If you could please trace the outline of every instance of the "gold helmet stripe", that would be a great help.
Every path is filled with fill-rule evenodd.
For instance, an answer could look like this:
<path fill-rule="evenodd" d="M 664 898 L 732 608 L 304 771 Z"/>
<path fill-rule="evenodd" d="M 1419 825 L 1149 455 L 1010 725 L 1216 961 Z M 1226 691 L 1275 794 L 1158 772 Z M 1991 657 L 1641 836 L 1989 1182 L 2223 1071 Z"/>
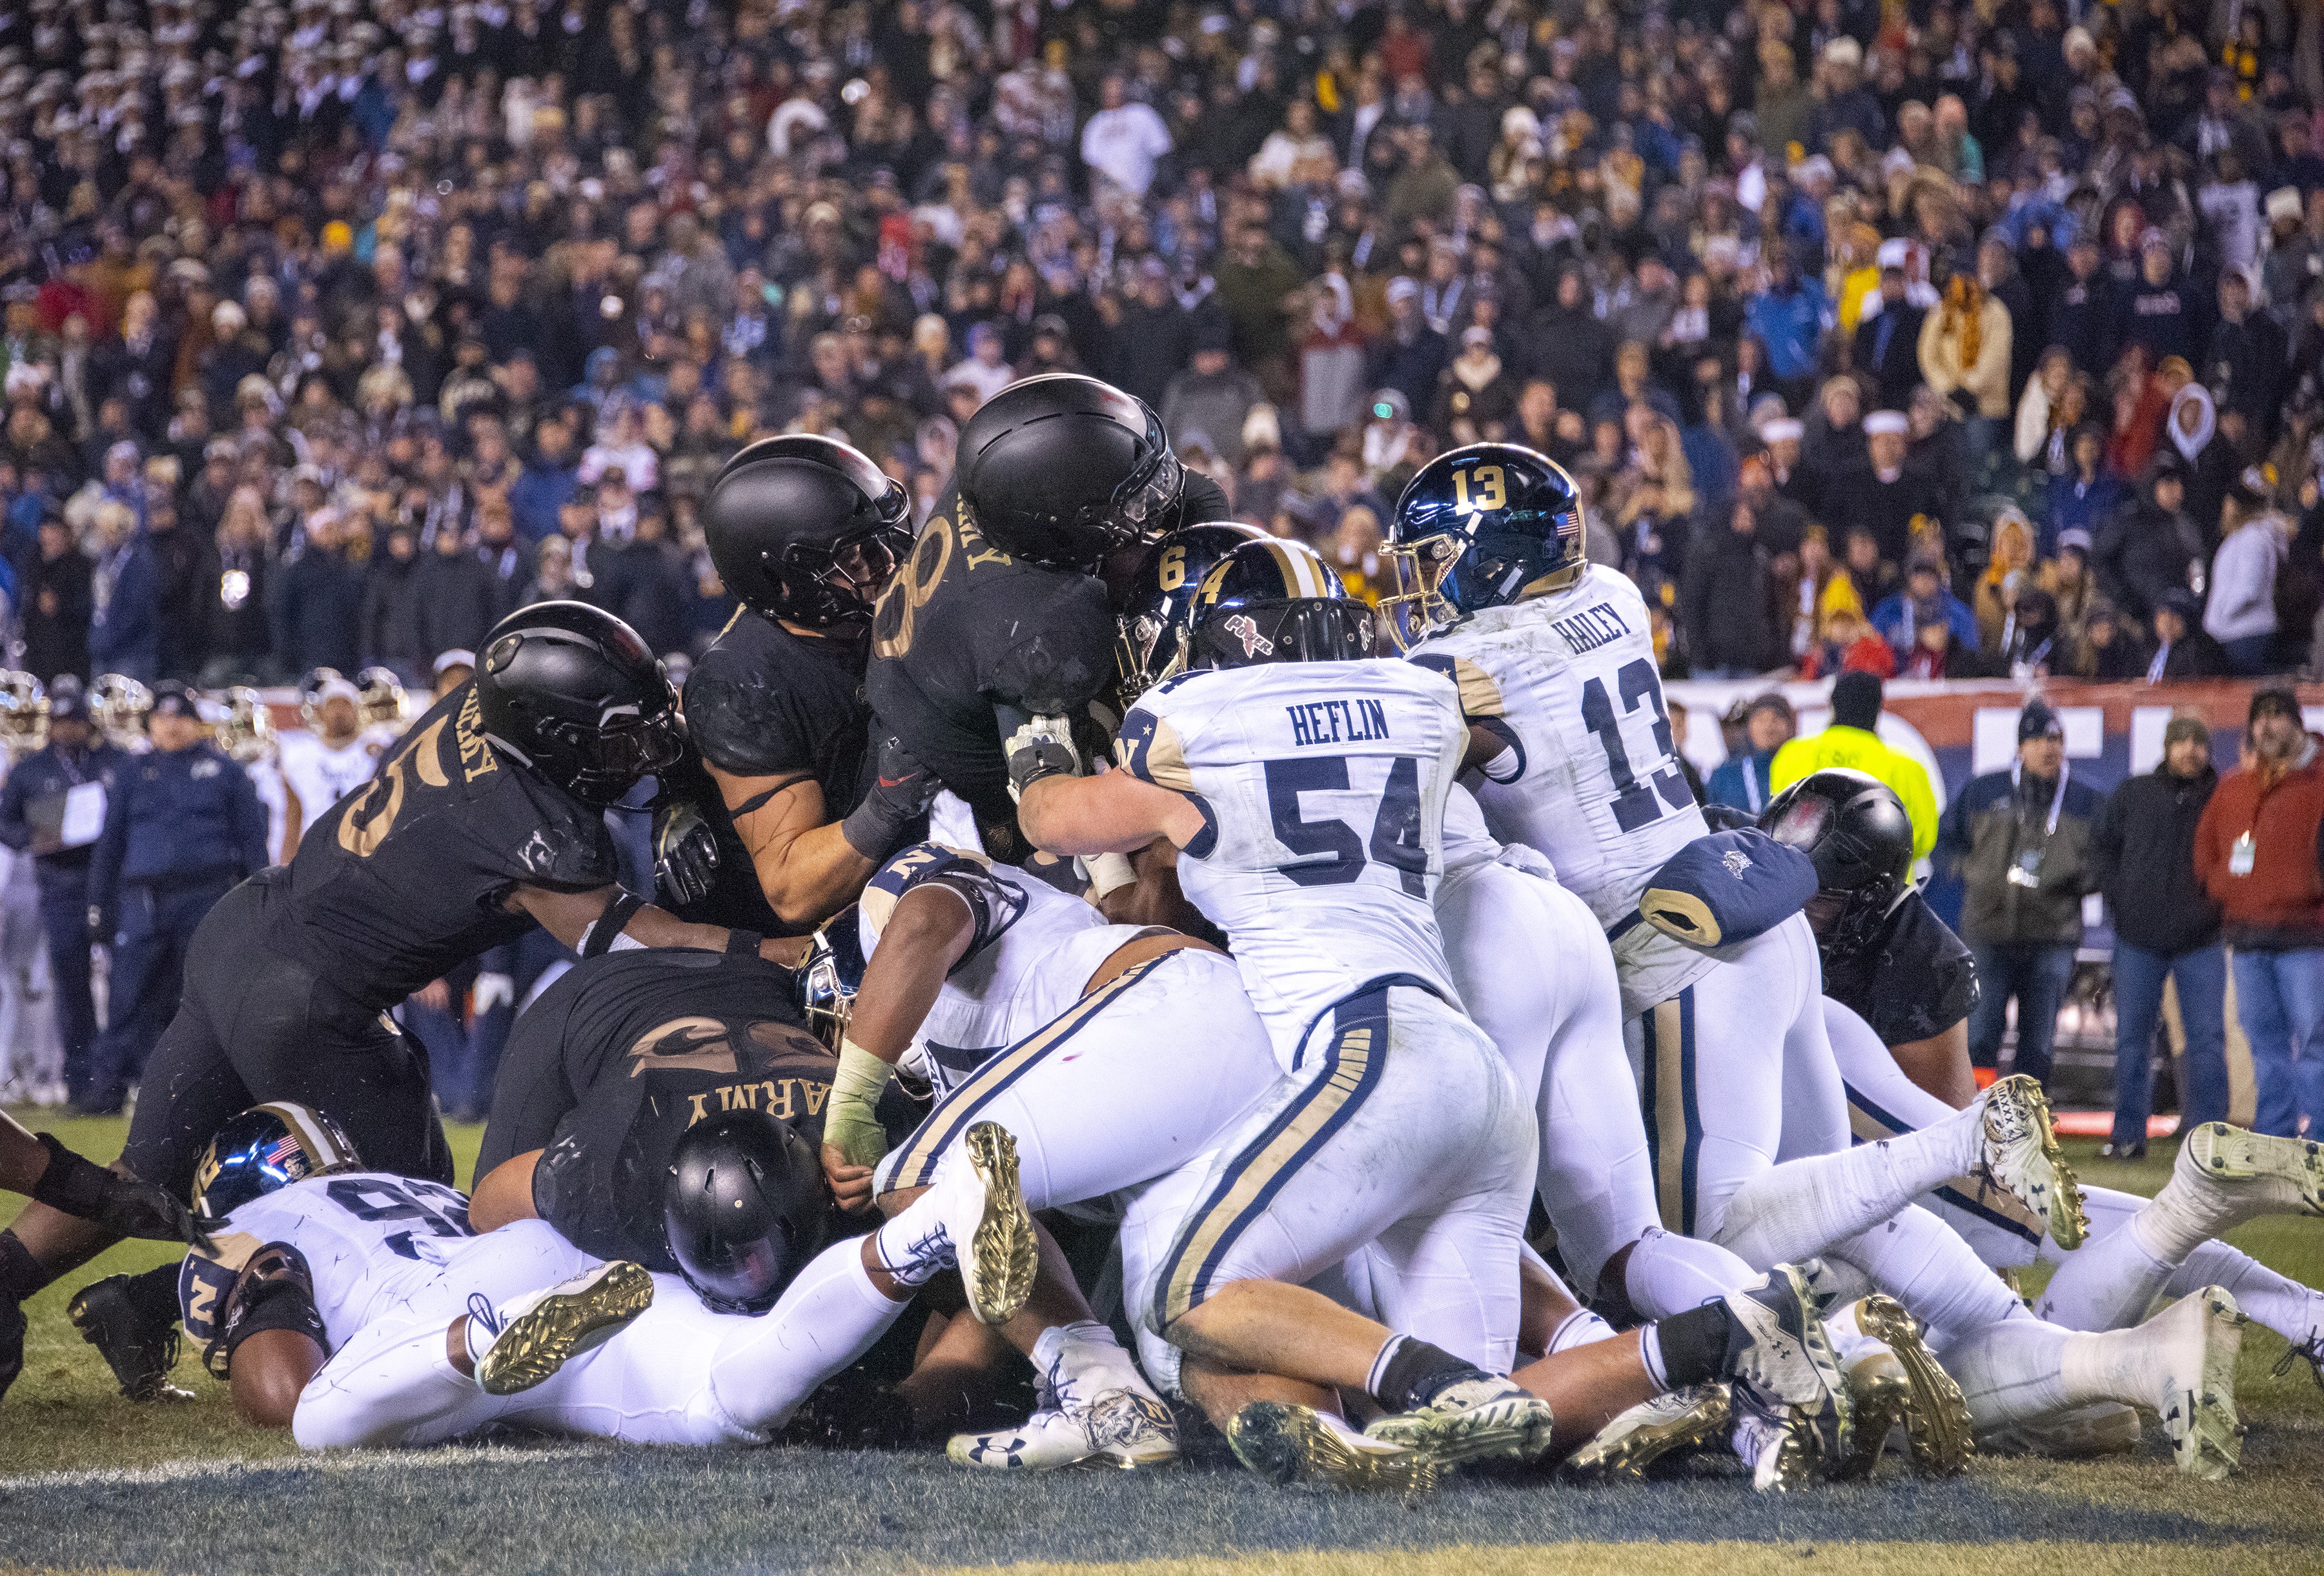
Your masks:
<path fill-rule="evenodd" d="M 283 1120 L 298 1137 L 315 1171 L 320 1173 L 355 1163 L 356 1157 L 346 1151 L 322 1125 L 315 1120 L 316 1113 L 309 1107 L 297 1101 L 265 1101 L 255 1109 L 267 1111 Z"/>

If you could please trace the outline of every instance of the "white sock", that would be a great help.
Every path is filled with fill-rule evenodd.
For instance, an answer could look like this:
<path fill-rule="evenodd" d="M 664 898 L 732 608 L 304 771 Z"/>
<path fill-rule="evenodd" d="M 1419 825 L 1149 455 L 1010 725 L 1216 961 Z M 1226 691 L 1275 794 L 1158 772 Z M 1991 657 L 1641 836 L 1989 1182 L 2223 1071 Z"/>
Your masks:
<path fill-rule="evenodd" d="M 1030 1355 L 1036 1369 L 1070 1386 L 1074 1398 L 1085 1404 L 1109 1390 L 1125 1389 L 1148 1397 L 1155 1395 L 1112 1331 L 1103 1323 L 1084 1321 L 1044 1329 Z"/>
<path fill-rule="evenodd" d="M 1917 1195 L 1975 1167 L 1982 1155 L 1982 1109 L 1974 1105 L 1941 1123 L 1888 1139 L 1835 1153 L 1784 1162 L 1747 1184 L 1733 1195 L 1716 1236 L 1718 1241 L 1759 1270 L 1817 1256 L 1836 1241 L 1850 1238 L 1895 1215 Z"/>
<path fill-rule="evenodd" d="M 1728 1291 L 1756 1282 L 1759 1273 L 1726 1248 L 1653 1227 L 1634 1246 L 1624 1267 L 1624 1290 L 1635 1312 L 1643 1319 L 1669 1318 L 1723 1297 Z"/>
<path fill-rule="evenodd" d="M 1590 1309 L 1578 1309 L 1560 1323 L 1551 1336 L 1545 1355 L 1550 1355 L 1614 1338 L 1618 1333 L 1607 1321 Z"/>
<path fill-rule="evenodd" d="M 2153 1359 L 2149 1341 L 2135 1328 L 2108 1332 L 2069 1333 L 2061 1353 L 2061 1376 L 2073 1405 L 2109 1399 L 2129 1405 L 2151 1405 Z"/>
<path fill-rule="evenodd" d="M 1668 1393 L 1672 1387 L 1668 1379 L 1659 1338 L 1658 1324 L 1650 1323 L 1641 1329 L 1640 1353 L 1643 1366 L 1656 1395 Z"/>
<path fill-rule="evenodd" d="M 861 1239 L 848 1239 L 826 1248 L 798 1275 L 769 1313 L 740 1322 L 722 1340 L 709 1369 L 709 1389 L 719 1409 L 740 1428 L 759 1431 L 779 1428 L 800 1402 L 828 1378 L 862 1356 L 888 1329 L 906 1304 L 890 1299 L 876 1287 L 862 1262 Z"/>
<path fill-rule="evenodd" d="M 884 1223 L 876 1233 L 875 1250 L 881 1268 L 901 1286 L 918 1287 L 955 1263 L 955 1255 L 943 1215 L 945 1177 L 942 1176 L 909 1206 Z"/>
<path fill-rule="evenodd" d="M 2061 1355 L 2069 1341 L 2094 1339 L 2075 1335 L 2032 1318 L 2000 1321 L 1971 1332 L 1955 1343 L 1941 1358 L 1946 1369 L 1960 1386 L 1968 1403 L 1975 1430 L 1981 1433 L 1998 1430 L 2011 1424 L 2062 1409 L 2074 1400 L 2061 1372 Z"/>
<path fill-rule="evenodd" d="M 2138 1323 L 2169 1279 L 2175 1267 L 2158 1258 L 2146 1246 L 2133 1219 L 2071 1252 L 2061 1254 L 2059 1267 L 2038 1304 L 2040 1317 L 2070 1330 L 2091 1332 L 2117 1329 Z"/>
<path fill-rule="evenodd" d="M 1850 1369 L 1862 1358 L 1886 1349 L 1886 1344 L 1865 1332 L 1857 1321 L 1858 1302 L 1852 1301 L 1832 1308 L 1823 1315 L 1823 1323 L 1840 1368 L 1844 1370 Z"/>
<path fill-rule="evenodd" d="M 2253 1212 L 2236 1206 L 2237 1202 L 2228 1189 L 2185 1185 L 2175 1173 L 2172 1177 L 2130 1221 L 2129 1228 L 2150 1255 L 2163 1264 L 2175 1268 L 2203 1243 L 2249 1217 Z"/>
<path fill-rule="evenodd" d="M 2264 1267 L 2238 1249 L 2217 1241 L 2207 1242 L 2196 1249 L 2161 1290 L 2173 1299 L 2189 1295 L 2207 1286 L 2217 1285 L 2232 1293 L 2245 1314 L 2296 1345 L 2304 1345 L 2324 1334 L 2324 1294 Z"/>
<path fill-rule="evenodd" d="M 2023 1304 L 1963 1240 L 1932 1213 L 1916 1206 L 1901 1211 L 1890 1220 L 1835 1247 L 1826 1257 L 1856 1266 L 1882 1291 L 1904 1305 L 1923 1326 L 1929 1344 L 1941 1359 L 1951 1345 L 1974 1330 L 2026 1313 Z"/>

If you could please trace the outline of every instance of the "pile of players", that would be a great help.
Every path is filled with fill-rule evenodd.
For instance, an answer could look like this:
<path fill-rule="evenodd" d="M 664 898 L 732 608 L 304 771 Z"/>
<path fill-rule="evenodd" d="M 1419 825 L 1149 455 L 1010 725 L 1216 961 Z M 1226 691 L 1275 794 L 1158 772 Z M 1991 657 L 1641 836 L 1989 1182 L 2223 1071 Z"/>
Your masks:
<path fill-rule="evenodd" d="M 2247 1316 L 2324 1356 L 2324 1299 L 2217 1240 L 2257 1213 L 2324 1213 L 2324 1147 L 2207 1124 L 2186 1137 L 2172 1181 L 2152 1202 L 2080 1185 L 2061 1159 L 2037 1085 L 1969 1082 L 1961 1030 L 1977 986 L 1965 951 L 1914 890 L 1904 812 L 1872 779 L 1826 771 L 1781 795 L 1757 824 L 1711 827 L 1685 788 L 1637 589 L 1589 561 L 1573 482 L 1545 456 L 1505 444 L 1454 449 L 1420 470 L 1395 511 L 1396 594 L 1366 607 L 1311 550 L 1234 524 L 1139 401 L 1089 378 L 1054 375 L 1004 390 L 965 426 L 954 483 L 916 534 L 901 491 L 860 454 L 820 437 L 766 439 L 727 465 L 706 511 L 713 557 L 743 607 L 677 694 L 617 620 L 570 603 L 520 610 L 361 785 L 207 922 L 117 1167 L 106 1171 L 30 1135 L 0 1138 L 0 1181 L 35 1198 L 0 1241 L 0 1314 L 121 1233 L 188 1234 L 183 1266 L 85 1287 L 71 1313 L 134 1396 L 165 1395 L 180 1320 L 246 1416 L 315 1445 L 431 1443 L 501 1424 L 663 1443 L 939 1438 L 971 1470 L 1168 1463 L 1197 1413 L 1268 1479 L 1419 1488 L 1463 1461 L 1550 1460 L 1575 1475 L 1634 1476 L 1674 1450 L 1731 1451 L 1761 1488 L 1873 1473 L 1892 1452 L 1922 1475 L 1957 1472 L 1978 1445 L 2067 1455 L 2135 1449 L 2151 1411 L 2183 1470 L 2224 1477 L 2239 1458 L 2233 1368 Z M 580 956 L 520 1018 L 502 1065 L 473 1196 L 456 1194 L 421 1058 L 383 1011 L 456 961 L 538 923 Z M 602 812 L 650 776 L 659 902 L 620 888 Z M 989 1398 L 1030 1359 L 1030 1415 L 995 1428 Z M 2056 1267 L 2037 1309 L 2006 1278 L 2040 1258 Z"/>

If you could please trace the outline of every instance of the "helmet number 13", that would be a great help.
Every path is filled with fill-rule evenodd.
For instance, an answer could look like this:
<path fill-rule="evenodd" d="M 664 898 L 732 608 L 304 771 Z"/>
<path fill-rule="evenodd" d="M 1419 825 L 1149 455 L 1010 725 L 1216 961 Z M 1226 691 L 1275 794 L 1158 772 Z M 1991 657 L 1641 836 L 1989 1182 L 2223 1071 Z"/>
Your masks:
<path fill-rule="evenodd" d="M 1504 469 L 1499 465 L 1480 465 L 1470 469 L 1456 469 L 1451 474 L 1458 505 L 1462 511 L 1481 512 L 1499 510 L 1506 506 L 1507 498 Z"/>

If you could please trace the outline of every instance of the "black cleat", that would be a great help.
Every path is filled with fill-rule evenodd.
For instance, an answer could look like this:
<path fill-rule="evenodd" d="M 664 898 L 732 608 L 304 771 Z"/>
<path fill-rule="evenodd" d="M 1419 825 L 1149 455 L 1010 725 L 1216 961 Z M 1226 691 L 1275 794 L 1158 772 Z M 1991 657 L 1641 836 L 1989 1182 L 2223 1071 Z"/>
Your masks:
<path fill-rule="evenodd" d="M 171 1384 L 169 1377 L 179 1355 L 180 1330 L 174 1318 L 164 1321 L 143 1306 L 133 1287 L 138 1276 L 116 1274 L 82 1288 L 67 1305 L 68 1318 L 86 1341 L 97 1348 L 113 1371 L 124 1398 L 139 1403 L 192 1399 L 191 1393 Z"/>

